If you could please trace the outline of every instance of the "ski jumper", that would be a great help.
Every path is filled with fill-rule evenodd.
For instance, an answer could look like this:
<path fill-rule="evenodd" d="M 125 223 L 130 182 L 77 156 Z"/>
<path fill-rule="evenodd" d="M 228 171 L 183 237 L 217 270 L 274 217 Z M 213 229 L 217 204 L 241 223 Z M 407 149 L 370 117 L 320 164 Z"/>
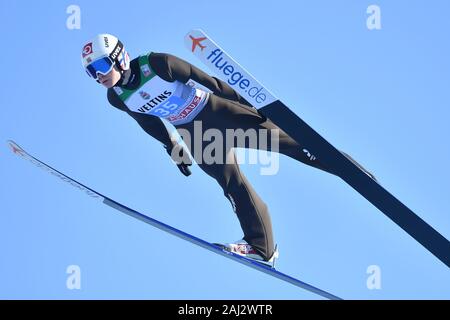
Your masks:
<path fill-rule="evenodd" d="M 202 134 L 209 129 L 217 129 L 225 135 L 226 129 L 242 130 L 255 129 L 278 130 L 278 152 L 306 164 L 333 174 L 331 170 L 327 169 L 319 160 L 304 151 L 305 149 L 269 120 L 262 115 L 226 83 L 205 73 L 191 64 L 172 55 L 161 53 L 150 53 L 131 60 L 130 67 L 115 87 L 108 89 L 107 96 L 111 105 L 127 113 L 136 120 L 143 130 L 170 149 L 176 147 L 177 143 L 172 140 L 162 120 L 165 119 L 179 129 L 185 129 L 195 138 L 194 122 L 201 121 Z M 236 139 L 232 146 L 224 143 L 223 162 L 210 164 L 196 158 L 210 142 L 202 139 L 202 143 L 187 144 L 190 152 L 202 170 L 217 181 L 223 190 L 224 194 L 230 201 L 239 221 L 244 234 L 244 239 L 251 245 L 267 260 L 271 257 L 274 251 L 274 241 L 269 211 L 266 205 L 240 170 L 234 151 L 236 147 L 249 148 L 248 139 Z M 266 143 L 257 143 L 258 148 L 265 146 L 264 150 L 271 150 L 271 138 L 268 134 Z M 201 85 L 211 92 L 188 85 L 190 81 Z M 124 84 L 125 77 L 128 81 Z"/>

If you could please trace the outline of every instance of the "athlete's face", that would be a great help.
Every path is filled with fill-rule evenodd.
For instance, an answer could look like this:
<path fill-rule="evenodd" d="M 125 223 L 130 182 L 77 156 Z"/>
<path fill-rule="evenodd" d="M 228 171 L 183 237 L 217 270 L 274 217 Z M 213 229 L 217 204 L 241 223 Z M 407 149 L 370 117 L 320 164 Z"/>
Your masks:
<path fill-rule="evenodd" d="M 121 74 L 118 70 L 116 66 L 113 67 L 113 68 L 108 74 L 104 75 L 98 73 L 98 80 L 104 87 L 109 88 L 113 87 L 120 79 L 121 78 Z"/>

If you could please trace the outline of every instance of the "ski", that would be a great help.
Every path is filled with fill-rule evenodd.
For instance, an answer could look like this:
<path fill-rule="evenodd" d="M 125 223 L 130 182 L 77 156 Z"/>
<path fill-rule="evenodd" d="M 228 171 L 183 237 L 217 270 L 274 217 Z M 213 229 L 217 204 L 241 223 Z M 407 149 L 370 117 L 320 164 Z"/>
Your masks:
<path fill-rule="evenodd" d="M 188 50 L 196 56 L 222 80 L 226 82 L 264 116 L 272 121 L 305 148 L 306 152 L 311 153 L 334 171 L 348 184 L 375 206 L 447 266 L 450 267 L 450 242 L 437 231 L 391 194 L 339 151 L 270 92 L 209 37 L 202 30 L 196 29 L 186 34 L 184 42 Z"/>
<path fill-rule="evenodd" d="M 278 271 L 273 268 L 238 255 L 228 251 L 197 237 L 166 224 L 141 213 L 109 198 L 64 174 L 31 155 L 13 141 L 9 140 L 8 144 L 13 153 L 31 162 L 35 165 L 47 171 L 51 174 L 66 182 L 95 199 L 101 201 L 105 204 L 125 214 L 170 234 L 184 240 L 215 253 L 230 259 L 271 276 L 289 283 L 325 298 L 333 300 L 342 300 L 341 298 L 288 275 Z"/>

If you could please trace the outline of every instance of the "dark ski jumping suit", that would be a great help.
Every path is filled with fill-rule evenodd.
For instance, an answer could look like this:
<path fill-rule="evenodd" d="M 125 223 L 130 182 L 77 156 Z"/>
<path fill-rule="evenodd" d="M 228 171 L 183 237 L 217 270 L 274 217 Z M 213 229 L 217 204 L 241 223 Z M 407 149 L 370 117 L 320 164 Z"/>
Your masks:
<path fill-rule="evenodd" d="M 178 129 L 183 128 L 194 136 L 194 121 L 201 121 L 202 133 L 211 128 L 220 130 L 225 137 L 225 129 L 255 129 L 278 130 L 278 152 L 306 164 L 328 172 L 333 173 L 307 152 L 295 141 L 269 120 L 262 115 L 226 83 L 205 73 L 191 64 L 172 55 L 160 53 L 149 53 L 131 61 L 131 67 L 123 75 L 116 87 L 108 89 L 108 101 L 115 107 L 129 114 L 150 135 L 161 142 L 169 151 L 180 146 L 171 139 L 161 118 L 165 118 Z M 202 170 L 217 181 L 222 188 L 225 196 L 229 199 L 238 218 L 244 234 L 244 239 L 251 245 L 268 261 L 274 252 L 274 242 L 271 221 L 268 209 L 239 168 L 233 148 L 224 145 L 223 159 L 221 163 L 208 164 L 194 156 L 202 153 L 194 150 L 200 146 L 203 151 L 208 142 L 203 141 L 200 145 L 195 143 L 187 144 L 190 152 Z M 190 80 L 212 91 L 208 94 L 201 90 L 196 90 L 186 85 Z M 232 147 L 252 147 L 247 144 L 247 139 L 242 145 L 242 139 L 237 139 Z M 266 150 L 271 150 L 270 134 L 266 143 Z M 190 161 L 186 156 L 183 161 L 188 165 Z M 257 146 L 265 145 L 258 142 Z"/>

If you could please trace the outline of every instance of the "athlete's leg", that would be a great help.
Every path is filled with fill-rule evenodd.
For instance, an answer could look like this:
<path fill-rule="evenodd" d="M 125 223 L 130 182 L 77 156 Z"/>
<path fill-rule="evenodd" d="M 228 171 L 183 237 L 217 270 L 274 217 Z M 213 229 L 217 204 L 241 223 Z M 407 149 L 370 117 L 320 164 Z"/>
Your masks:
<path fill-rule="evenodd" d="M 314 167 L 332 174 L 334 174 L 333 170 L 327 167 L 322 163 L 302 145 L 298 143 L 270 120 L 262 116 L 256 109 L 233 101 L 212 96 L 210 103 L 211 112 L 210 113 L 210 121 L 219 121 L 221 127 L 230 129 L 255 130 L 267 130 L 267 142 L 259 141 L 261 135 L 257 134 L 258 143 L 249 144 L 249 140 L 245 140 L 245 145 L 235 143 L 235 147 L 252 148 L 271 151 L 273 146 L 271 142 L 271 131 L 278 131 L 278 148 L 277 152 L 281 153 L 310 166 Z"/>
<path fill-rule="evenodd" d="M 204 157 L 203 152 L 207 146 L 212 142 L 208 141 L 203 141 L 202 137 L 206 130 L 212 129 L 216 129 L 222 132 L 228 123 L 221 121 L 219 122 L 214 120 L 216 117 L 209 108 L 201 112 L 201 116 L 196 119 L 197 123 L 192 122 L 187 124 L 177 126 L 178 132 L 183 136 L 181 129 L 185 130 L 189 133 L 191 141 L 185 141 L 192 156 L 202 170 L 217 181 L 223 190 L 224 195 L 229 199 L 237 216 L 244 234 L 244 239 L 267 260 L 271 257 L 274 252 L 274 245 L 271 220 L 268 209 L 266 205 L 259 196 L 241 171 L 237 162 L 234 149 L 230 148 L 222 150 L 223 157 L 217 156 L 214 163 Z M 200 151 L 195 149 L 200 147 Z M 197 136 L 200 132 L 201 137 Z"/>
<path fill-rule="evenodd" d="M 274 251 L 274 245 L 271 220 L 267 206 L 259 196 L 241 171 L 236 160 L 234 149 L 230 149 L 227 154 L 226 164 L 199 164 L 200 168 L 210 176 L 216 180 L 222 188 L 225 196 L 229 199 L 238 218 L 244 234 L 244 239 L 258 251 L 266 260 L 270 258 Z"/>

